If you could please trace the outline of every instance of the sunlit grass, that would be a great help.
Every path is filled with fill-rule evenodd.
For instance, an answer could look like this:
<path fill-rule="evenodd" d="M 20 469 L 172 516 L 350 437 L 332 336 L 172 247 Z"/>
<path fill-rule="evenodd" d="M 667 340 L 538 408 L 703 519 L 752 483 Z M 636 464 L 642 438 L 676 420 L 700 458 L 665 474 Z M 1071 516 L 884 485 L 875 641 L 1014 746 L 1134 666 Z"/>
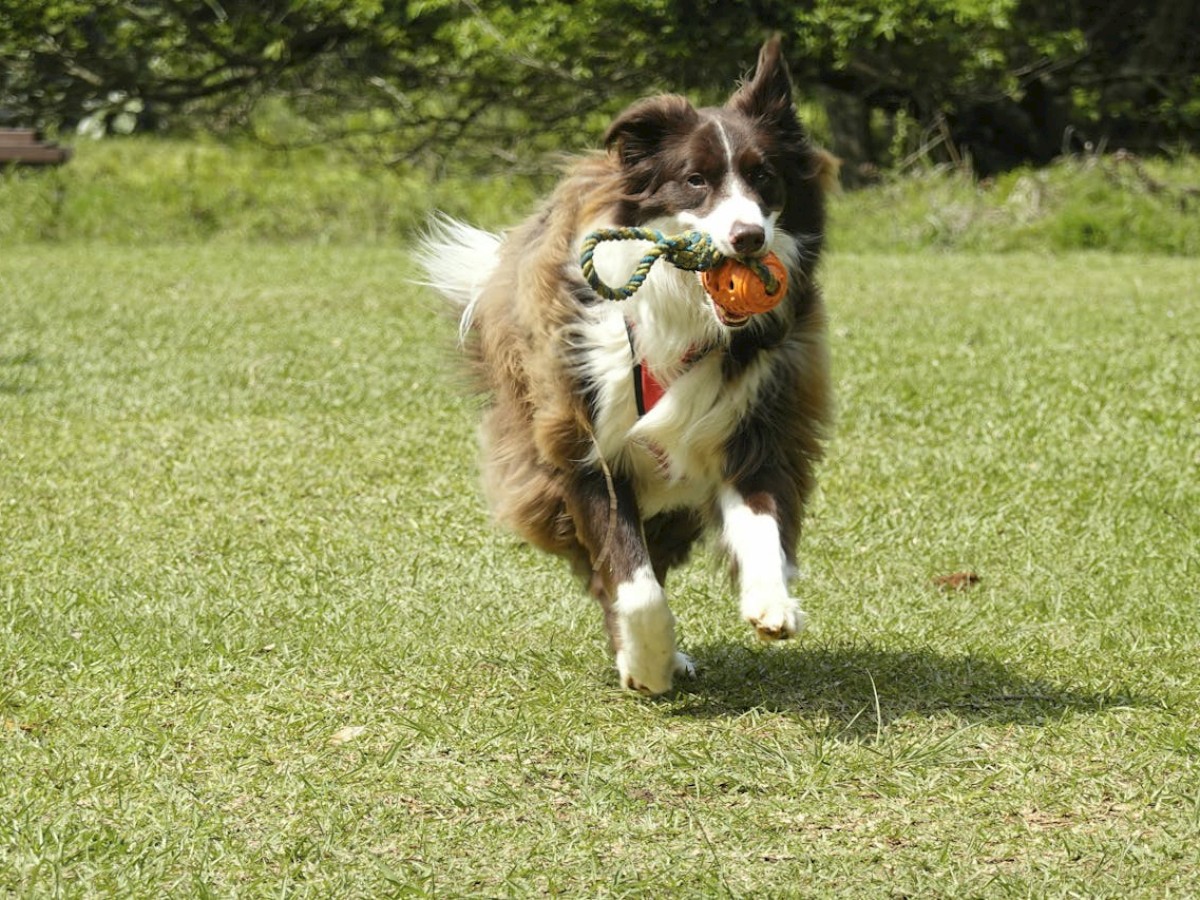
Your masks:
<path fill-rule="evenodd" d="M 180 242 L 311 242 L 344 245 L 397 245 L 422 227 L 431 211 L 440 210 L 494 229 L 508 226 L 530 211 L 555 181 L 563 160 L 553 156 L 522 160 L 521 175 L 384 168 L 378 158 L 355 156 L 332 145 L 285 151 L 246 141 L 234 143 L 138 137 L 76 142 L 72 162 L 51 171 L 0 171 L 0 243 L 100 240 L 152 244 Z M 1127 155 L 1069 159 L 1040 170 L 1018 170 L 981 183 L 959 172 L 936 168 L 915 171 L 833 197 L 829 244 L 839 252 L 921 252 L 928 250 L 1063 252 L 1083 249 L 1192 256 L 1200 255 L 1200 161 L 1195 157 L 1140 160 Z"/>
<path fill-rule="evenodd" d="M 490 528 L 474 485 L 474 402 L 458 393 L 450 362 L 453 329 L 408 282 L 411 261 L 397 249 L 217 244 L 196 246 L 33 245 L 0 253 L 0 885 L 20 895 L 578 896 L 1187 895 L 1200 874 L 1200 679 L 1196 667 L 1200 518 L 1200 265 L 1188 260 L 1097 255 L 834 255 L 826 268 L 840 421 L 801 549 L 810 633 L 791 645 L 761 649 L 739 620 L 723 574 L 706 553 L 669 585 L 684 645 L 701 669 L 670 698 L 649 703 L 617 690 L 597 612 L 559 565 Z M 942 592 L 930 579 L 965 570 L 981 576 L 973 590 Z"/>

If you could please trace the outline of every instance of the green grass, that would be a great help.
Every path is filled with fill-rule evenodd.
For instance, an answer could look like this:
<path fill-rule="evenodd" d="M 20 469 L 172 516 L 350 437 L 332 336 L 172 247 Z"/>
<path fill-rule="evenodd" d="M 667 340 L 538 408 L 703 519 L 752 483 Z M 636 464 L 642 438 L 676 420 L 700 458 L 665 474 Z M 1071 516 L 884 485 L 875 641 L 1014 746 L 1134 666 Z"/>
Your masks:
<path fill-rule="evenodd" d="M 1193 156 L 1145 160 L 1121 154 L 1063 159 L 1043 169 L 1020 169 L 980 183 L 957 171 L 938 168 L 914 171 L 902 177 L 888 176 L 878 186 L 845 194 L 838 203 L 833 235 L 837 246 L 862 252 L 894 252 L 902 250 L 962 250 L 980 252 L 1101 250 L 1144 254 L 1200 256 L 1200 159 Z"/>
<path fill-rule="evenodd" d="M 706 552 L 670 584 L 683 642 L 702 670 L 670 697 L 650 703 L 617 690 L 597 613 L 560 566 L 487 526 L 472 467 L 475 403 L 458 394 L 444 351 L 454 332 L 424 293 L 406 285 L 410 261 L 391 247 L 194 246 L 24 245 L 0 254 L 0 888 L 21 896 L 881 896 L 1187 896 L 1200 877 L 1200 675 L 1197 668 L 1200 523 L 1200 264 L 1192 260 L 1102 255 L 833 255 L 826 267 L 840 422 L 802 547 L 810 631 L 798 643 L 761 649 L 739 620 L 722 572 Z M 929 579 L 969 568 L 983 579 L 973 591 L 940 593 Z"/>
<path fill-rule="evenodd" d="M 387 168 L 328 146 L 282 152 L 248 141 L 229 143 L 136 137 L 77 142 L 71 163 L 49 171 L 0 170 L 0 243 L 95 240 L 163 244 L 183 241 L 284 242 L 394 245 L 421 227 L 434 208 L 495 228 L 507 226 L 529 211 L 555 180 L 559 162 L 550 158 L 527 161 L 540 174 L 475 176 L 459 173 L 434 180 L 429 173 Z M 981 184 L 959 173 L 935 168 L 887 179 L 874 187 L 835 196 L 829 242 L 840 252 L 921 252 L 935 250 L 1058 252 L 1085 249 L 1200 257 L 1200 158 L 1189 156 L 1144 161 L 1111 156 L 1066 160 L 1042 170 L 1020 170 Z"/>
<path fill-rule="evenodd" d="M 428 173 L 386 169 L 374 159 L 359 158 L 326 146 L 290 151 L 276 150 L 248 141 L 236 143 L 139 137 L 75 143 L 73 159 L 66 165 L 48 170 L 0 169 L 0 242 L 104 240 L 109 242 L 170 243 L 216 240 L 361 244 L 392 241 L 421 227 L 432 209 L 475 218 L 492 227 L 509 223 L 533 202 L 537 186 L 531 179 L 496 176 L 433 181 Z"/>

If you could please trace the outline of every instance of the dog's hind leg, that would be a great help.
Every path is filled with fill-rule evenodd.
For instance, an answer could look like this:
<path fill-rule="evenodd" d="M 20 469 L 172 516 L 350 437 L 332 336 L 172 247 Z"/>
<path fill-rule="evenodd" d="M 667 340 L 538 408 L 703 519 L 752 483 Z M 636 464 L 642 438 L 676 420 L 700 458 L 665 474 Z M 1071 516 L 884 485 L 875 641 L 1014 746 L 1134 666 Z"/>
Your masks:
<path fill-rule="evenodd" d="M 653 696 L 670 690 L 674 673 L 692 673 L 692 663 L 675 648 L 674 617 L 668 606 L 665 592 L 657 577 L 647 548 L 633 488 L 625 479 L 607 477 L 601 471 L 586 471 L 574 477 L 567 491 L 567 508 L 579 540 L 588 552 L 592 571 L 590 587 L 604 609 L 606 623 L 616 656 L 617 669 L 623 687 Z"/>
<path fill-rule="evenodd" d="M 705 525 L 704 519 L 697 510 L 673 510 L 658 515 L 645 522 L 644 532 L 654 571 L 660 583 L 665 585 L 667 576 L 670 570 L 685 563 L 689 557 L 693 546 L 703 533 Z"/>

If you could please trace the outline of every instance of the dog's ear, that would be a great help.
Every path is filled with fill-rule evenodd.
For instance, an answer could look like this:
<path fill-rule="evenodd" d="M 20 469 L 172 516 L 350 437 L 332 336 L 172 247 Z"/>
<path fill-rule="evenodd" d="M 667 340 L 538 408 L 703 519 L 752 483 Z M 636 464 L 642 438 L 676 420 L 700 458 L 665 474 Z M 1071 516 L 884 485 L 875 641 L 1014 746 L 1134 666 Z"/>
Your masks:
<path fill-rule="evenodd" d="M 792 82 L 788 66 L 782 55 L 780 35 L 775 35 L 767 40 L 761 47 L 756 67 L 752 76 L 740 86 L 728 101 L 727 106 L 737 110 L 750 117 L 783 126 L 797 124 L 792 95 Z"/>
<path fill-rule="evenodd" d="M 843 162 L 841 158 L 822 148 L 814 148 L 814 167 L 817 180 L 822 190 L 826 193 L 833 193 L 840 190 L 840 172 Z"/>
<path fill-rule="evenodd" d="M 635 166 L 656 154 L 670 135 L 684 133 L 694 126 L 699 115 L 686 98 L 676 95 L 661 95 L 637 102 L 628 108 L 613 121 L 604 136 L 604 146 L 614 152 L 625 167 L 630 168 Z"/>

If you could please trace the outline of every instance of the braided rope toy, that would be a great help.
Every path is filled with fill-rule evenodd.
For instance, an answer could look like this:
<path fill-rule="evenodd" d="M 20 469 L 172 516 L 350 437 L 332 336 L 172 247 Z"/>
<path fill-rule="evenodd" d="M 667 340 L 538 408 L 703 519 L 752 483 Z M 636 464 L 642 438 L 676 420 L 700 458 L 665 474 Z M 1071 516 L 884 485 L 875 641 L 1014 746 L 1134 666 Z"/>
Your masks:
<path fill-rule="evenodd" d="M 699 272 L 705 288 L 714 301 L 730 314 L 741 317 L 768 311 L 778 304 L 786 292 L 787 272 L 779 258 L 772 252 L 762 258 L 725 256 L 716 248 L 711 235 L 696 230 L 668 236 L 655 229 L 620 227 L 597 230 L 586 237 L 582 246 L 580 264 L 584 277 L 595 292 L 608 300 L 620 301 L 630 298 L 640 289 L 654 264 L 660 257 L 684 270 Z M 604 283 L 595 271 L 594 252 L 599 243 L 614 240 L 648 240 L 654 244 L 642 258 L 625 284 L 615 288 Z"/>

